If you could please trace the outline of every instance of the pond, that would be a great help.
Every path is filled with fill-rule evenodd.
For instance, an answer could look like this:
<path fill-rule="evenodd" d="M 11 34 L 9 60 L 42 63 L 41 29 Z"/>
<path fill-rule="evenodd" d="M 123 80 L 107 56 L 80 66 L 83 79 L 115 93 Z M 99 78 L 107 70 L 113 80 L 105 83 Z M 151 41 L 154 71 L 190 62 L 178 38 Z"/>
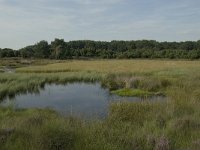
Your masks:
<path fill-rule="evenodd" d="M 12 106 L 15 108 L 51 108 L 62 114 L 67 115 L 71 115 L 84 117 L 88 118 L 103 118 L 107 116 L 109 105 L 112 103 L 122 101 L 140 101 L 143 99 L 136 97 L 122 97 L 115 95 L 110 94 L 108 89 L 103 89 L 99 83 L 68 83 L 70 84 L 63 85 L 49 84 L 45 85 L 44 89 L 41 89 L 39 93 L 35 94 L 31 93 L 23 94 L 19 95 L 12 99 L 8 98 L 2 101 L 0 105 L 5 106 Z M 159 100 L 161 97 L 153 97 L 148 100 Z"/>

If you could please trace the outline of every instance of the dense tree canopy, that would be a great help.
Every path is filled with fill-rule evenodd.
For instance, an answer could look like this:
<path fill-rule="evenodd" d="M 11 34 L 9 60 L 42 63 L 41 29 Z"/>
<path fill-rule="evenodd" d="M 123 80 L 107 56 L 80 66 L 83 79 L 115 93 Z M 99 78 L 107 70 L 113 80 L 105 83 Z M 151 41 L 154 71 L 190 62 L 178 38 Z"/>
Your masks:
<path fill-rule="evenodd" d="M 94 41 L 86 40 L 72 41 L 66 42 L 62 39 L 56 39 L 50 43 L 49 45 L 47 41 L 40 41 L 34 45 L 28 46 L 18 50 L 14 50 L 6 48 L 4 49 L 0 49 L 0 58 L 7 57 L 12 57 L 35 58 L 45 58 L 58 59 L 81 58 L 155 58 L 186 59 L 200 59 L 200 41 L 172 42 L 159 42 L 152 40 L 125 41 L 113 41 L 109 42 L 101 41 Z"/>

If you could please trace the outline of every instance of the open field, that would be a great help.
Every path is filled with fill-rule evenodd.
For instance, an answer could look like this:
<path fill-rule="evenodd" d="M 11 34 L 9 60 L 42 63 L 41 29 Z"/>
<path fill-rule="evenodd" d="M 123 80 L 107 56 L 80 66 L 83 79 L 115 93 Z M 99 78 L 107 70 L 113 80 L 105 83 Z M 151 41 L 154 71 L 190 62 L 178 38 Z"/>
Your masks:
<path fill-rule="evenodd" d="M 38 72 L 36 73 L 43 72 L 60 72 L 81 71 L 93 71 L 103 73 L 126 73 L 124 74 L 131 73 L 140 73 L 160 71 L 177 71 L 175 72 L 182 71 L 190 71 L 195 69 L 199 70 L 200 65 L 200 61 L 180 61 L 164 60 L 166 61 L 160 60 L 98 60 L 86 61 L 77 60 L 73 61 L 68 61 L 63 63 L 47 64 L 49 65 L 39 66 L 21 68 L 17 69 L 17 72 Z"/>
<path fill-rule="evenodd" d="M 82 61 L 66 61 L 62 63 L 57 63 L 37 66 L 17 68 L 17 73 L 0 73 L 0 94 L 1 98 L 10 97 L 22 92 L 33 92 L 38 90 L 47 83 L 59 83 L 61 84 L 76 81 L 92 82 L 98 81 L 111 91 L 135 94 L 164 93 L 167 97 L 166 102 L 138 102 L 132 103 L 128 102 L 113 104 L 110 106 L 109 115 L 105 120 L 92 120 L 88 121 L 70 116 L 64 117 L 51 110 L 40 110 L 36 109 L 18 110 L 10 108 L 0 108 L 0 140 L 0 149 L 30 149 L 34 150 L 41 149 L 50 149 L 54 150 L 61 149 L 92 149 L 119 150 L 123 149 L 146 150 L 182 150 L 186 149 L 193 150 L 198 150 L 200 146 L 200 61 L 141 60 L 106 60 Z"/>

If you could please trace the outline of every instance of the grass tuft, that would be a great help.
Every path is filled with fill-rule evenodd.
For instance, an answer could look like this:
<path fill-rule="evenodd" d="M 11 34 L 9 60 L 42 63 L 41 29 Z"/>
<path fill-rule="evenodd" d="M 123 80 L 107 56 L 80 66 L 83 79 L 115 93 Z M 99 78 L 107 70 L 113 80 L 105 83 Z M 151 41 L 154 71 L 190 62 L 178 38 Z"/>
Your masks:
<path fill-rule="evenodd" d="M 155 93 L 150 92 L 138 89 L 120 89 L 118 90 L 113 91 L 110 93 L 116 94 L 120 96 L 137 97 L 149 97 L 155 95 Z"/>

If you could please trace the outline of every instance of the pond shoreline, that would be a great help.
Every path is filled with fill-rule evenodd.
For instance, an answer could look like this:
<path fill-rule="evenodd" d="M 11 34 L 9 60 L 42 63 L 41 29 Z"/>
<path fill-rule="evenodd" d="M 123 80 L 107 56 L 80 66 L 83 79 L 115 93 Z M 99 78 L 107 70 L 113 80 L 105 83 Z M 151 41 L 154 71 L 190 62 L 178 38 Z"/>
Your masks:
<path fill-rule="evenodd" d="M 143 98 L 137 97 L 132 97 L 118 96 L 114 94 L 110 93 L 109 89 L 103 88 L 100 83 L 96 82 L 92 83 L 80 82 L 72 82 L 74 83 L 60 84 L 46 84 L 41 88 L 34 92 L 21 93 L 12 98 L 7 98 L 1 102 L 0 106 L 10 106 L 10 105 L 16 109 L 27 108 L 50 108 L 56 111 L 61 114 L 66 115 L 70 115 L 86 117 L 93 118 L 103 118 L 107 116 L 109 105 L 113 103 L 126 101 L 129 102 L 137 102 L 142 101 L 146 100 Z M 151 97 L 145 99 L 149 101 L 154 101 L 164 99 L 161 97 Z"/>

